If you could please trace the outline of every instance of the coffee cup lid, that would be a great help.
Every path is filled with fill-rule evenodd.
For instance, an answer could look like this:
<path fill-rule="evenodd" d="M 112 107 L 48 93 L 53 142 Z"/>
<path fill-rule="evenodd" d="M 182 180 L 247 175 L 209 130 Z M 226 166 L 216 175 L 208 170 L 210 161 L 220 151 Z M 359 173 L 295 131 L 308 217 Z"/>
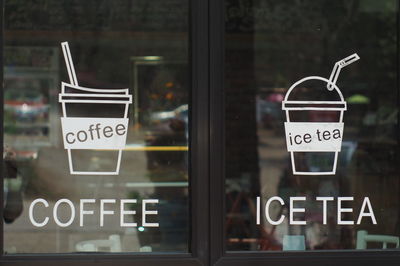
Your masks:
<path fill-rule="evenodd" d="M 132 95 L 128 94 L 129 90 L 128 88 L 122 89 L 99 89 L 89 88 L 73 85 L 68 83 L 62 82 L 62 91 L 59 95 L 59 102 L 63 103 L 112 103 L 119 104 L 132 103 Z M 67 87 L 71 92 L 65 93 Z"/>

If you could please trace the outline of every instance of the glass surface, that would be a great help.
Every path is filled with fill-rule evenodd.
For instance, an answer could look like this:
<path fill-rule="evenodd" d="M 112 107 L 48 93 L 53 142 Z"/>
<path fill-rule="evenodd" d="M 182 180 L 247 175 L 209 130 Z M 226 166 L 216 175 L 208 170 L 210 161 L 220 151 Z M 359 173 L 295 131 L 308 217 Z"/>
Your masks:
<path fill-rule="evenodd" d="M 280 251 L 366 249 L 399 248 L 400 213 L 399 192 L 400 187 L 398 111 L 399 107 L 398 66 L 398 37 L 396 0 L 379 1 L 319 0 L 293 1 L 261 0 L 226 0 L 225 41 L 225 119 L 226 243 L 228 251 Z M 342 67 L 336 83 L 328 81 L 335 63 L 355 53 L 361 58 Z M 337 90 L 328 90 L 334 83 L 344 96 L 342 100 Z M 301 79 L 315 75 L 321 78 Z M 287 95 L 292 85 L 294 89 Z"/>
<path fill-rule="evenodd" d="M 189 203 L 188 144 L 189 134 L 188 121 L 190 84 L 188 50 L 188 0 L 84 0 L 80 1 L 64 0 L 28 1 L 5 1 L 4 35 L 4 141 L 5 146 L 4 199 L 4 253 L 142 252 L 189 252 Z M 60 46 L 67 41 L 70 55 Z"/>

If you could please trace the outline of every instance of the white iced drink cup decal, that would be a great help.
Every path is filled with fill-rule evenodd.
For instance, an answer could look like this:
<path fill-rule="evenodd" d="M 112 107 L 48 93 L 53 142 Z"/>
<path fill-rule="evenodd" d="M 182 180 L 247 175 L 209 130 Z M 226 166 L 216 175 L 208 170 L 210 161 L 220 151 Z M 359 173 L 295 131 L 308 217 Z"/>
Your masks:
<path fill-rule="evenodd" d="M 285 130 L 287 147 L 290 154 L 293 174 L 298 175 L 334 175 L 336 171 L 338 155 L 341 149 L 343 134 L 343 116 L 347 106 L 342 93 L 336 84 L 339 75 L 342 68 L 360 59 L 356 53 L 337 62 L 334 66 L 329 79 L 317 76 L 310 76 L 302 79 L 296 82 L 289 88 L 282 103 L 282 108 L 286 114 Z M 327 90 L 337 94 L 339 100 L 327 101 L 303 101 L 289 100 L 292 91 L 301 84 L 310 81 L 325 82 Z M 316 171 L 312 171 L 312 169 L 301 169 L 302 167 L 295 159 L 297 153 L 332 153 L 334 157 L 329 169 Z M 303 111 L 327 113 L 338 113 L 338 121 L 333 122 L 319 121 L 307 121 L 297 122 L 290 118 L 297 112 L 305 112 Z"/>
<path fill-rule="evenodd" d="M 62 82 L 59 97 L 59 101 L 62 105 L 62 114 L 61 121 L 63 137 L 64 147 L 67 151 L 69 164 L 70 173 L 78 175 L 119 175 L 122 151 L 125 147 L 129 121 L 128 114 L 129 105 L 132 101 L 132 97 L 129 93 L 129 89 L 98 89 L 82 87 L 78 85 L 77 79 L 68 44 L 67 42 L 62 42 L 62 48 L 69 77 L 70 83 Z M 109 150 L 118 152 L 118 156 L 114 167 L 109 171 L 84 171 L 76 170 L 74 166 L 71 150 Z M 91 105 L 105 105 L 122 106 L 121 113 L 118 117 L 95 117 L 91 116 L 87 117 L 73 116 L 69 115 L 69 105 L 77 104 L 82 106 Z"/>

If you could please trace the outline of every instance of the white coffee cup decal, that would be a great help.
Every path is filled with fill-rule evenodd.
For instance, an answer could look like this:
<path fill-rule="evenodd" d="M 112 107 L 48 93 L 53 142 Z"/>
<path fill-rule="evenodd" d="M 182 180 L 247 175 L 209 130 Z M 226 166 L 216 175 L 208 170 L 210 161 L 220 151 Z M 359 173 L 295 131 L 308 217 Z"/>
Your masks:
<path fill-rule="evenodd" d="M 360 59 L 360 57 L 355 53 L 337 62 L 334 66 L 329 79 L 317 76 L 312 76 L 306 77 L 294 83 L 288 90 L 282 103 L 282 109 L 285 110 L 286 116 L 285 129 L 287 148 L 290 154 L 293 174 L 298 175 L 333 175 L 336 173 L 338 154 L 341 149 L 344 125 L 343 120 L 344 111 L 347 109 L 347 105 L 339 88 L 337 87 L 336 82 L 342 68 Z M 326 82 L 326 89 L 338 95 L 339 100 L 327 101 L 304 101 L 288 100 L 293 90 L 301 84 L 310 81 Z M 332 164 L 325 170 L 301 169 L 301 165 L 295 159 L 297 153 L 318 153 L 316 152 L 332 153 L 333 157 Z M 296 115 L 296 112 L 303 112 L 305 111 L 328 113 L 337 113 L 338 121 L 333 122 L 319 121 L 307 121 L 295 122 L 291 117 Z"/>
<path fill-rule="evenodd" d="M 70 174 L 79 175 L 119 175 L 122 151 L 125 147 L 129 121 L 128 114 L 129 104 L 132 104 L 132 96 L 128 94 L 130 89 L 96 89 L 79 86 L 68 44 L 68 42 L 62 42 L 62 48 L 69 77 L 70 83 L 62 82 L 59 97 L 59 101 L 62 105 L 62 110 L 63 116 L 61 119 L 64 147 L 67 151 L 69 164 Z M 118 157 L 112 170 L 108 171 L 83 171 L 75 170 L 73 163 L 73 155 L 71 150 L 113 150 L 118 152 Z M 98 105 L 100 104 L 105 105 L 105 108 L 110 105 L 122 107 L 120 117 L 81 117 L 70 114 L 69 109 L 73 105 Z"/>

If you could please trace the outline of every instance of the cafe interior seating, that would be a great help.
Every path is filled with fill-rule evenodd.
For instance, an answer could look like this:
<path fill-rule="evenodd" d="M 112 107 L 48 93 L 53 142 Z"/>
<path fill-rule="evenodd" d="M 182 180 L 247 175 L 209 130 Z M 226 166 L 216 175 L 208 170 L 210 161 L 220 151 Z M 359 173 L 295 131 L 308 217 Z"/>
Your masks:
<path fill-rule="evenodd" d="M 364 230 L 359 230 L 357 233 L 357 238 L 356 249 L 367 249 L 367 246 L 368 242 L 382 243 L 382 249 L 386 249 L 388 248 L 388 244 L 390 244 L 395 248 L 399 248 L 399 237 L 395 236 L 386 235 L 382 235 L 368 234 L 368 232 Z"/>

